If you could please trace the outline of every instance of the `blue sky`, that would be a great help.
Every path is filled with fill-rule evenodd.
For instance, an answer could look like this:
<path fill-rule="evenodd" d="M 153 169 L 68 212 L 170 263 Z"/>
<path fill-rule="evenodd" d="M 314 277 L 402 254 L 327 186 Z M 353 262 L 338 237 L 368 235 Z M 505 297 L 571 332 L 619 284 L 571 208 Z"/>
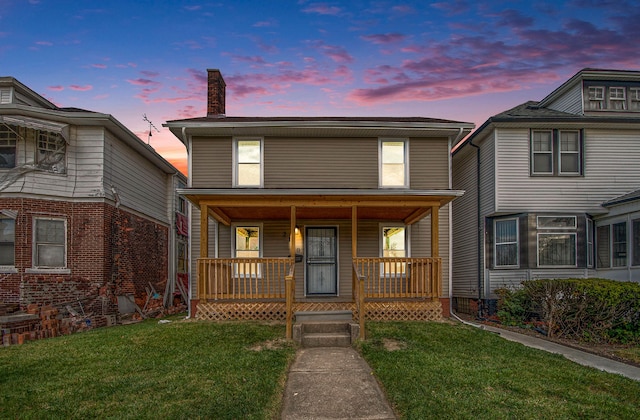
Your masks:
<path fill-rule="evenodd" d="M 182 144 L 161 126 L 167 120 L 204 116 L 206 112 L 206 68 L 220 68 L 227 84 L 226 114 L 237 116 L 413 116 L 442 118 L 481 124 L 490 116 L 529 100 L 540 100 L 583 67 L 640 70 L 640 2 L 607 0 L 543 1 L 285 1 L 196 1 L 134 1 L 0 0 L 0 76 L 12 76 L 59 106 L 76 107 L 111 114 L 147 142 L 149 125 L 142 119 L 145 114 L 161 132 L 153 132 L 151 146 L 181 169 L 187 157 Z"/>

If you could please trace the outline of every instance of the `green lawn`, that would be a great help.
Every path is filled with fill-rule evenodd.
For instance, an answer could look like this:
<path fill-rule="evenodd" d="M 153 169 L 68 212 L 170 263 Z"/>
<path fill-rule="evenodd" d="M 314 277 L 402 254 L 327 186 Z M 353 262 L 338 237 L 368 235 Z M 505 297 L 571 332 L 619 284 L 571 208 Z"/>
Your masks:
<path fill-rule="evenodd" d="M 284 326 L 252 323 L 217 323 L 175 321 L 168 324 L 160 324 L 154 319 L 139 324 L 99 329 L 74 335 L 30 342 L 21 346 L 0 348 L 0 418 L 68 419 L 107 418 L 155 418 L 268 419 L 277 416 L 286 377 L 286 370 L 295 353 L 295 348 L 291 345 L 257 351 L 251 346 L 284 337 Z"/>
<path fill-rule="evenodd" d="M 368 340 L 361 344 L 361 352 L 382 384 L 394 408 L 403 419 L 507 419 L 636 419 L 640 418 L 640 382 L 577 365 L 560 356 L 528 348 L 520 344 L 507 341 L 492 333 L 460 324 L 456 325 L 441 323 L 380 323 L 368 322 L 367 327 Z M 393 339 L 397 351 L 384 344 Z"/>

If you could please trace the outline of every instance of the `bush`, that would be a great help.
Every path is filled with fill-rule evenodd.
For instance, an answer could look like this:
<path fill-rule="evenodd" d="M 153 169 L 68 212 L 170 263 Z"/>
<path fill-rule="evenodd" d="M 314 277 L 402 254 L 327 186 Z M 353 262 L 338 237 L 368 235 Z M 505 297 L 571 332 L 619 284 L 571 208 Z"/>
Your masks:
<path fill-rule="evenodd" d="M 500 295 L 498 315 L 504 323 L 519 324 L 542 321 L 549 336 L 571 338 L 592 341 L 627 342 L 640 342 L 640 283 L 623 282 L 601 279 L 547 279 L 526 281 L 522 282 L 522 288 L 515 290 L 502 289 L 496 292 Z"/>

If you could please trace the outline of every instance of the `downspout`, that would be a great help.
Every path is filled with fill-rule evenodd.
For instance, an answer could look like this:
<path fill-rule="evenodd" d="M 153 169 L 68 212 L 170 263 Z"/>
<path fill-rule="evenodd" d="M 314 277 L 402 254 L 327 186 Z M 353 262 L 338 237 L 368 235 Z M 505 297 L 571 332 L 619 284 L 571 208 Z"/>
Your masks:
<path fill-rule="evenodd" d="M 474 144 L 471 140 L 468 144 L 476 149 L 476 181 L 477 195 L 476 199 L 477 201 L 476 206 L 477 228 L 478 233 L 477 240 L 477 277 L 478 299 L 479 306 L 478 307 L 478 316 L 480 316 L 482 304 L 482 270 L 481 270 L 483 258 L 482 247 L 482 242 L 484 235 L 484 230 L 482 225 L 481 227 L 481 210 L 480 206 L 481 202 L 480 198 L 481 194 L 481 186 L 480 181 L 481 169 L 480 171 L 481 164 L 480 147 Z"/>
<path fill-rule="evenodd" d="M 448 281 L 449 315 L 453 314 L 453 283 L 452 279 L 453 273 L 453 218 L 452 211 L 453 203 L 450 202 L 448 214 L 449 233 L 448 250 L 448 271 L 449 269 Z M 453 190 L 452 181 L 452 146 L 460 141 L 463 135 L 463 128 L 461 127 L 454 141 L 449 136 L 448 151 L 448 188 Z"/>
<path fill-rule="evenodd" d="M 191 278 L 193 273 L 192 233 L 192 221 L 193 219 L 192 206 L 188 205 L 187 209 L 188 225 L 188 237 L 187 242 L 188 256 L 189 278 L 187 302 L 187 306 L 188 314 L 187 319 L 192 318 L 191 302 L 192 296 Z M 182 136 L 182 142 L 186 145 L 188 157 L 187 178 L 187 187 L 192 187 L 192 173 L 190 152 L 191 148 L 191 138 L 186 135 L 186 127 L 183 126 L 181 130 Z"/>

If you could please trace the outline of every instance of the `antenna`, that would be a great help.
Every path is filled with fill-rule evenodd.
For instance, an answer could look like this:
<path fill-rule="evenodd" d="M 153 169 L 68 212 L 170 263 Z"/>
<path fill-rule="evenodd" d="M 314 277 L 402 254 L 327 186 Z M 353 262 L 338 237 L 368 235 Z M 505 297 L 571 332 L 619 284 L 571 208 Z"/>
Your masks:
<path fill-rule="evenodd" d="M 146 114 L 147 113 L 143 114 L 143 120 L 149 123 L 148 141 L 147 144 L 150 144 L 150 139 L 152 135 L 152 128 L 156 130 L 158 133 L 160 132 L 154 124 L 147 118 Z"/>

